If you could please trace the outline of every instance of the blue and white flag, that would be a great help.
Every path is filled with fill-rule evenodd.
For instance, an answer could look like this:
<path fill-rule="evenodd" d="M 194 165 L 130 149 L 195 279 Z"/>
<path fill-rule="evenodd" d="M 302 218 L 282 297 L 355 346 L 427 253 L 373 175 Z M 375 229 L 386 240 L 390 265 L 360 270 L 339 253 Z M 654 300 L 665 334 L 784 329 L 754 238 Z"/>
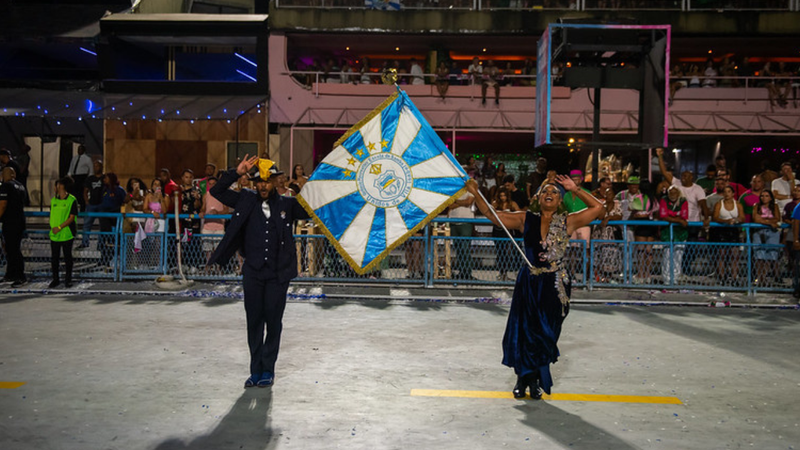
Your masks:
<path fill-rule="evenodd" d="M 334 150 L 321 162 L 302 189 L 297 199 L 320 227 L 333 245 L 356 272 L 362 274 L 371 270 L 396 247 L 420 229 L 464 193 L 467 175 L 441 140 L 403 91 L 399 91 L 391 96 L 347 132 L 334 146 Z"/>
<path fill-rule="evenodd" d="M 398 10 L 402 9 L 402 5 L 401 0 L 365 0 L 365 6 L 372 9 L 385 10 Z"/>

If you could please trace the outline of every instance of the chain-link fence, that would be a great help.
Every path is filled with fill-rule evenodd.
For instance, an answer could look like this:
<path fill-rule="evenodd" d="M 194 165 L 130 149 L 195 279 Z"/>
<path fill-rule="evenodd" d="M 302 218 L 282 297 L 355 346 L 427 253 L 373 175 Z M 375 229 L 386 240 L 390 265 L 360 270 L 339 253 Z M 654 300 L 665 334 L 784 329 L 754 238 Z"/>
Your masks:
<path fill-rule="evenodd" d="M 783 231 L 754 224 L 732 227 L 712 224 L 711 232 L 694 223 L 696 240 L 665 242 L 635 238 L 629 230 L 632 225 L 654 227 L 666 230 L 675 225 L 664 222 L 619 221 L 608 224 L 619 229 L 613 234 L 618 239 L 571 240 L 564 261 L 576 287 L 596 288 L 623 287 L 666 289 L 790 292 L 792 287 L 793 265 L 787 248 L 775 237 Z M 427 227 L 393 250 L 377 267 L 363 275 L 356 274 L 312 222 L 300 223 L 294 232 L 299 281 L 377 283 L 424 285 L 451 284 L 512 286 L 525 262 L 509 238 L 493 235 L 487 219 L 455 219 L 437 218 Z M 206 263 L 224 235 L 224 231 L 196 235 L 189 226 L 178 233 L 166 221 L 152 227 L 143 220 L 154 217 L 142 214 L 91 213 L 103 221 L 100 227 L 81 231 L 86 214 L 81 214 L 73 249 L 74 279 L 151 280 L 163 274 L 178 275 L 180 266 L 186 278 L 211 281 L 240 279 L 243 259 L 238 253 L 222 267 Z M 28 275 L 42 278 L 51 276 L 51 247 L 46 224 L 48 212 L 27 213 L 29 228 L 21 244 Z M 733 242 L 717 242 L 713 229 L 735 230 Z M 201 218 L 181 216 L 186 224 L 198 224 Z M 0 273 L 6 269 L 6 259 L 4 251 L 0 255 Z M 231 216 L 219 215 L 204 218 L 226 220 Z M 516 241 L 522 249 L 523 241 L 519 237 Z"/>

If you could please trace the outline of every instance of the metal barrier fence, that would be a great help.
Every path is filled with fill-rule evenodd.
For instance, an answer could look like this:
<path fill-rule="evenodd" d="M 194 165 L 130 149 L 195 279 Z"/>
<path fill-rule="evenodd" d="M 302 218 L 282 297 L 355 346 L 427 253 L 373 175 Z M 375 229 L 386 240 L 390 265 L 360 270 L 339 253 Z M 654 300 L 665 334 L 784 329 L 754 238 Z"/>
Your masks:
<path fill-rule="evenodd" d="M 464 10 L 575 10 L 581 11 L 602 10 L 655 10 L 696 11 L 800 11 L 800 0 L 275 0 L 275 6 L 279 8 L 317 8 L 340 9 L 431 10 L 437 9 Z"/>
<path fill-rule="evenodd" d="M 755 292 L 791 292 L 792 276 L 790 263 L 783 245 L 765 244 L 768 227 L 756 223 L 734 227 L 712 223 L 710 228 L 736 228 L 742 242 L 714 242 L 701 238 L 695 241 L 637 241 L 633 239 L 632 226 L 661 227 L 672 235 L 674 224 L 658 221 L 620 221 L 608 223 L 618 228 L 619 240 L 572 240 L 565 260 L 573 277 L 573 286 L 590 289 L 623 287 Z M 458 219 L 436 218 L 429 226 L 397 248 L 372 273 L 357 275 L 311 222 L 298 224 L 295 234 L 300 281 L 333 282 L 386 282 L 429 286 L 451 284 L 511 286 L 524 262 L 508 239 L 481 235 L 459 236 L 450 234 L 452 224 L 466 224 L 476 227 L 491 227 L 488 219 Z M 176 235 L 167 225 L 137 241 L 136 232 L 124 232 L 124 224 L 153 217 L 145 214 L 90 213 L 92 217 L 104 219 L 113 231 L 94 231 L 84 234 L 79 226 L 74 253 L 74 279 L 151 280 L 160 275 L 177 273 Z M 183 272 L 189 279 L 212 281 L 235 280 L 240 279 L 242 260 L 237 254 L 224 268 L 205 264 L 223 234 L 181 235 Z M 27 274 L 34 277 L 51 277 L 49 236 L 46 229 L 30 229 L 22 244 Z M 34 220 L 46 221 L 48 212 L 30 212 L 25 215 Z M 6 262 L 4 252 L 0 258 L 0 272 L 5 272 Z M 205 219 L 229 219 L 230 215 L 208 215 Z M 689 223 L 703 235 L 702 223 Z M 182 215 L 181 219 L 200 218 Z"/>

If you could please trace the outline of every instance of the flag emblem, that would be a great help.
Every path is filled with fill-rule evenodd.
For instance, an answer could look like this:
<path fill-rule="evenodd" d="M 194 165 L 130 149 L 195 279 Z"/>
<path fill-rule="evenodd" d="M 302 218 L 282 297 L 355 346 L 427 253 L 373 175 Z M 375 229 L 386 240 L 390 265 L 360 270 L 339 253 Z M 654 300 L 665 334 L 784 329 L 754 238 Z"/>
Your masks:
<path fill-rule="evenodd" d="M 403 91 L 391 96 L 352 128 L 335 144 L 332 152 L 320 163 L 296 198 L 314 219 L 333 245 L 356 272 L 362 274 L 371 270 L 396 247 L 420 229 L 464 193 L 467 175 L 444 144 Z"/>

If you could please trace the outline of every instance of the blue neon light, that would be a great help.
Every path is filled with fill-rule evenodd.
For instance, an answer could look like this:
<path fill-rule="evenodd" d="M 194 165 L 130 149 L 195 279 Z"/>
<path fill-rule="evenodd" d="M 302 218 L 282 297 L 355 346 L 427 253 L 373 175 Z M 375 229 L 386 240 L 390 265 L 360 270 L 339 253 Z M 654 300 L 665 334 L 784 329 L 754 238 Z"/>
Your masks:
<path fill-rule="evenodd" d="M 240 54 L 235 52 L 234 55 L 246 62 L 254 67 L 257 67 L 257 64 Z"/>
<path fill-rule="evenodd" d="M 249 79 L 254 82 L 258 81 L 253 77 L 247 74 L 242 71 L 237 69 L 236 72 Z"/>
<path fill-rule="evenodd" d="M 84 52 L 88 53 L 94 56 L 97 56 L 97 53 L 88 49 L 87 49 L 83 47 L 79 47 L 80 50 Z"/>

